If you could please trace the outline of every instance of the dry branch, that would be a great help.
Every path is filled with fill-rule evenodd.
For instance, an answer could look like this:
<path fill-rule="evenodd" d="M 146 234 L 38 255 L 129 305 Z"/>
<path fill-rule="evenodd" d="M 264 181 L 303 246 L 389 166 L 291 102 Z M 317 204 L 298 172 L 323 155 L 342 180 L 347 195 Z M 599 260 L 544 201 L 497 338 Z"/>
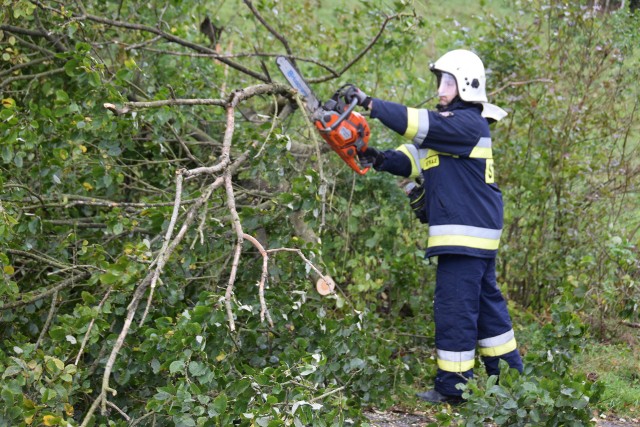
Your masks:
<path fill-rule="evenodd" d="M 68 287 L 72 287 L 80 285 L 85 280 L 89 278 L 91 274 L 87 272 L 83 272 L 64 280 L 52 288 L 46 290 L 36 295 L 25 300 L 18 301 L 11 303 L 6 304 L 1 307 L 0 306 L 0 310 L 4 310 L 11 309 L 29 304 L 44 298 L 57 292 Z"/>
<path fill-rule="evenodd" d="M 640 323 L 635 323 L 623 321 L 622 320 L 621 324 L 628 327 L 640 329 Z"/>

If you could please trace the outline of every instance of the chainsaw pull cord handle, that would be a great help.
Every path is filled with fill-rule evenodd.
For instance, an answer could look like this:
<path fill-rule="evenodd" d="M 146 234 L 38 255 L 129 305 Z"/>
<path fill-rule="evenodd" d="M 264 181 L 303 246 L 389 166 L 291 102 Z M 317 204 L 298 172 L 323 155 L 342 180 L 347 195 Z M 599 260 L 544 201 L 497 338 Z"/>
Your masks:
<path fill-rule="evenodd" d="M 333 131 L 334 130 L 348 117 L 358 104 L 358 99 L 354 98 L 351 102 L 349 106 L 338 118 L 331 126 L 320 130 L 322 131 L 328 133 Z"/>

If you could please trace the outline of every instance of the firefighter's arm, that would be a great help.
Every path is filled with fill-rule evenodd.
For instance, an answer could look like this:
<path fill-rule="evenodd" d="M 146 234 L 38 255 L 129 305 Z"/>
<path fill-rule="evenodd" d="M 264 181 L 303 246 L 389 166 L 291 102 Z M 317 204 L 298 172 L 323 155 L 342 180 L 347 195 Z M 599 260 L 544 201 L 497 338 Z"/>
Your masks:
<path fill-rule="evenodd" d="M 406 177 L 412 176 L 412 163 L 408 156 L 403 152 L 398 150 L 388 150 L 382 151 L 370 146 L 364 152 L 358 154 L 361 164 L 371 165 L 375 170 L 388 172 L 394 175 Z"/>
<path fill-rule="evenodd" d="M 485 119 L 480 115 L 469 110 L 458 110 L 454 112 L 439 113 L 425 109 L 412 108 L 399 104 L 374 98 L 371 104 L 371 117 L 376 118 L 389 128 L 410 140 L 419 148 L 430 148 L 442 153 L 464 156 L 468 156 L 478 142 L 481 133 L 480 129 L 487 124 Z"/>

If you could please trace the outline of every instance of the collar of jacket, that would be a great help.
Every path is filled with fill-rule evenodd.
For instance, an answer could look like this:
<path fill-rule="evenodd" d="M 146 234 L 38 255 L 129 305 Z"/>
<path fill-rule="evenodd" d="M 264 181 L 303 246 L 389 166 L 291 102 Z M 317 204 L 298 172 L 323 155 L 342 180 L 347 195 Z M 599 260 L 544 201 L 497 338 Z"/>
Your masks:
<path fill-rule="evenodd" d="M 452 102 L 445 106 L 443 106 L 440 104 L 437 105 L 436 108 L 438 112 L 452 111 L 454 110 L 474 108 L 479 110 L 480 114 L 482 111 L 482 105 L 474 103 L 467 102 L 463 100 L 458 96 L 452 100 Z"/>

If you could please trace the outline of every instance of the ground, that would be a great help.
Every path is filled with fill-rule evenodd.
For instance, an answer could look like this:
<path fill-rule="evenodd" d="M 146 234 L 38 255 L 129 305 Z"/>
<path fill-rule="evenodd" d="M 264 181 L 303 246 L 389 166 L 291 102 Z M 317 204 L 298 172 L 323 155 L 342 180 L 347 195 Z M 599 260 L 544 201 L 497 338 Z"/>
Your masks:
<path fill-rule="evenodd" d="M 373 409 L 366 412 L 365 414 L 370 421 L 372 426 L 377 427 L 409 427 L 426 426 L 437 421 L 426 412 L 420 412 L 408 413 L 392 409 L 388 411 L 378 411 Z M 597 427 L 627 427 L 640 426 L 640 418 L 632 419 L 624 419 L 611 415 L 604 417 L 598 417 Z"/>

